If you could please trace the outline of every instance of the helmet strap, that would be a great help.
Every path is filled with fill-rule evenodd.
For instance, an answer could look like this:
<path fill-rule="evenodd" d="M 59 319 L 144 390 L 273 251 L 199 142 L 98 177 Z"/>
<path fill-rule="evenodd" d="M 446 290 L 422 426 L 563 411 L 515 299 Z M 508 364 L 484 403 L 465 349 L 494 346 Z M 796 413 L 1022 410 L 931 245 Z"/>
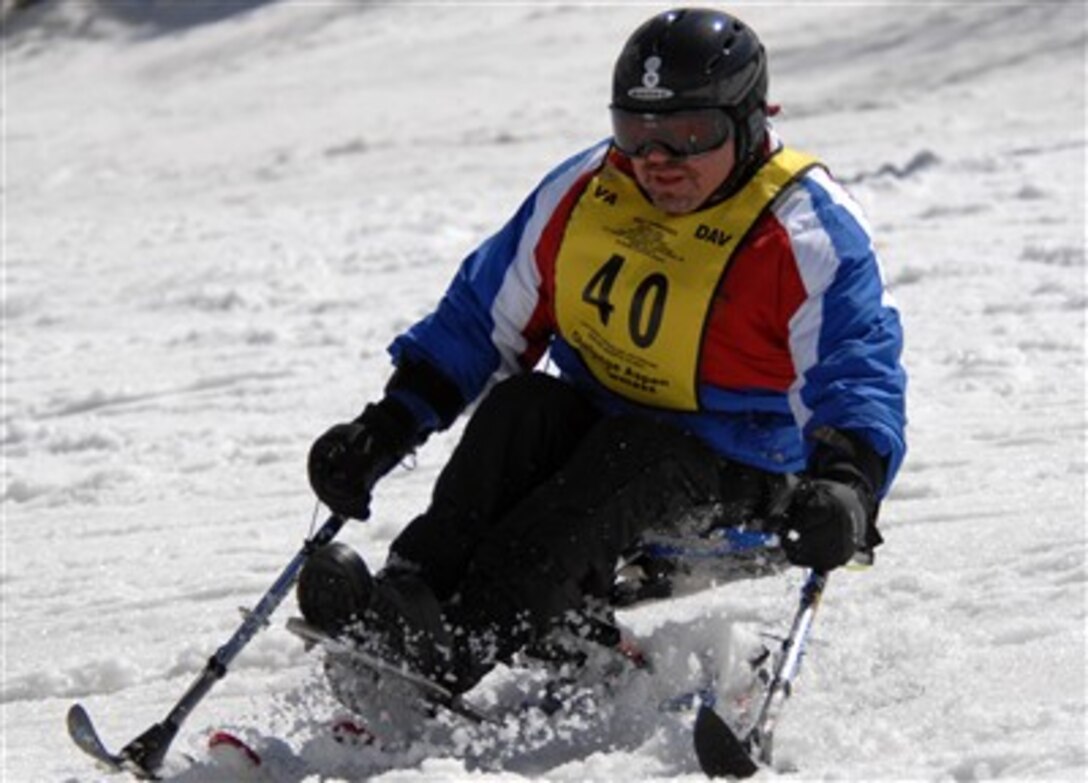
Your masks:
<path fill-rule="evenodd" d="M 708 198 L 704 206 L 708 206 L 724 201 L 740 190 L 755 174 L 767 159 L 766 140 L 766 110 L 763 105 L 747 111 L 742 110 L 740 114 L 747 117 L 740 123 L 734 115 L 736 162 L 731 172 L 722 183 Z"/>

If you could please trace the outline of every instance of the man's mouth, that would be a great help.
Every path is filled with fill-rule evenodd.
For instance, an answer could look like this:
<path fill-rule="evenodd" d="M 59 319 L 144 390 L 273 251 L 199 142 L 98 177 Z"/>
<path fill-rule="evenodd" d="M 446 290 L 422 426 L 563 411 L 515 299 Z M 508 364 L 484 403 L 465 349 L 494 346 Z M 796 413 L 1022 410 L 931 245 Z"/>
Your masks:
<path fill-rule="evenodd" d="M 682 172 L 673 172 L 663 171 L 661 172 L 655 172 L 651 174 L 652 181 L 659 185 L 667 187 L 674 186 L 684 181 L 685 177 Z"/>

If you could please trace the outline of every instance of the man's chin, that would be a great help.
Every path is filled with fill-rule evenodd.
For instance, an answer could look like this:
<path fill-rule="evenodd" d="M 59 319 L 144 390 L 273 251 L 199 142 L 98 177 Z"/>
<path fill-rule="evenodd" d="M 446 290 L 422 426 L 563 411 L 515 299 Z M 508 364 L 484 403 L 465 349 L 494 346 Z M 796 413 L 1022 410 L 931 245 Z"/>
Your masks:
<path fill-rule="evenodd" d="M 671 194 L 662 194 L 651 194 L 651 200 L 655 207 L 665 213 L 671 215 L 681 215 L 689 213 L 693 211 L 699 206 L 692 197 L 683 195 Z"/>

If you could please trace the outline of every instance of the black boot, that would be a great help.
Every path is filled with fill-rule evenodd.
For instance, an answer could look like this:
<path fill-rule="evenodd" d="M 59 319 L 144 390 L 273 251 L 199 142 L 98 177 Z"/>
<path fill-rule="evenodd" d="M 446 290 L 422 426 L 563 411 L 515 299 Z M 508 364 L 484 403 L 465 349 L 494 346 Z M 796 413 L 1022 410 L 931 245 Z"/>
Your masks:
<path fill-rule="evenodd" d="M 333 541 L 310 555 L 300 575 L 297 590 L 299 607 L 307 622 L 333 637 L 346 636 L 361 650 L 390 663 L 404 666 L 457 692 L 468 690 L 491 666 L 478 667 L 476 658 L 479 641 L 451 631 L 440 604 L 429 586 L 413 570 L 389 568 L 373 578 L 361 557 L 351 547 Z"/>
<path fill-rule="evenodd" d="M 301 612 L 308 623 L 332 636 L 338 636 L 348 627 L 360 621 L 371 601 L 374 585 L 374 581 L 361 557 L 350 547 L 338 542 L 332 542 L 314 552 L 307 560 L 301 572 L 297 587 L 297 598 Z"/>
<path fill-rule="evenodd" d="M 489 659 L 487 654 L 497 645 L 481 637 L 467 634 L 451 622 L 456 622 L 456 614 L 449 616 L 450 606 L 439 602 L 430 586 L 413 571 L 405 569 L 386 569 L 375 577 L 369 606 L 363 613 L 361 622 L 347 630 L 359 648 L 388 662 L 404 666 L 458 694 L 471 689 L 494 664 L 481 662 Z"/>

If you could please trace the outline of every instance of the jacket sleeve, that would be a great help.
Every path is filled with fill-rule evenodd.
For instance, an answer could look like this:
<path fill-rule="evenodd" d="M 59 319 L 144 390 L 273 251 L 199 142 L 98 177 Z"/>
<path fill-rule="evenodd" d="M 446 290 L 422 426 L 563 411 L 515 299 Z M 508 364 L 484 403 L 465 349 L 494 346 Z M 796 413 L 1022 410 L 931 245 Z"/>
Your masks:
<path fill-rule="evenodd" d="M 899 314 L 883 283 L 879 263 L 864 219 L 857 205 L 825 172 L 810 173 L 779 218 L 785 221 L 793 253 L 807 296 L 789 322 L 790 346 L 797 378 L 789 393 L 791 407 L 804 435 L 806 454 L 810 457 L 825 427 L 862 437 L 884 461 L 883 484 L 876 489 L 879 497 L 885 496 L 905 455 L 905 410 L 906 374 L 900 362 L 903 338 Z"/>
<path fill-rule="evenodd" d="M 422 362 L 441 373 L 455 385 L 466 404 L 477 399 L 492 382 L 532 367 L 547 348 L 554 330 L 553 309 L 546 292 L 550 285 L 551 267 L 538 258 L 537 246 L 563 198 L 599 166 L 609 146 L 603 142 L 571 158 L 550 172 L 525 200 L 510 220 L 497 232 L 466 257 L 435 310 L 395 339 L 389 350 L 396 366 Z M 416 414 L 420 415 L 419 401 L 413 401 Z M 448 426 L 449 421 L 439 421 L 438 426 Z"/>

